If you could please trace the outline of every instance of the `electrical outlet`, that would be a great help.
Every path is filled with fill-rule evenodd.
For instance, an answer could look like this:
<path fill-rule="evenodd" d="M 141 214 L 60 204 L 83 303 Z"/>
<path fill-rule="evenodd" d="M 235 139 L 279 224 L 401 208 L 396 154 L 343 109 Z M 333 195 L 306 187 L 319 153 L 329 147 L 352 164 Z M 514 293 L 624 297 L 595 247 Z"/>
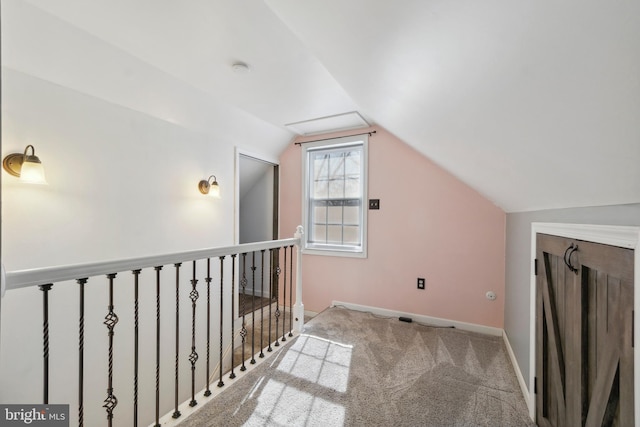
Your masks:
<path fill-rule="evenodd" d="M 369 209 L 372 210 L 379 210 L 380 208 L 380 199 L 369 199 Z"/>
<path fill-rule="evenodd" d="M 417 278 L 417 288 L 421 290 L 425 290 L 425 278 Z"/>

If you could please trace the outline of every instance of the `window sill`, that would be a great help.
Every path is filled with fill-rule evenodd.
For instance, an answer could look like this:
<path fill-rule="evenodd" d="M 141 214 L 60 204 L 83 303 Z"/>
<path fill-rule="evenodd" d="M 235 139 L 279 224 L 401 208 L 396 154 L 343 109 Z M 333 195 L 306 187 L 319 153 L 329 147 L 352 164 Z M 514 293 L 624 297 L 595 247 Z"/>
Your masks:
<path fill-rule="evenodd" d="M 355 258 L 366 259 L 367 255 L 366 250 L 359 252 L 342 250 L 326 249 L 309 248 L 305 248 L 301 251 L 303 255 L 314 255 L 327 256 L 340 257 Z"/>

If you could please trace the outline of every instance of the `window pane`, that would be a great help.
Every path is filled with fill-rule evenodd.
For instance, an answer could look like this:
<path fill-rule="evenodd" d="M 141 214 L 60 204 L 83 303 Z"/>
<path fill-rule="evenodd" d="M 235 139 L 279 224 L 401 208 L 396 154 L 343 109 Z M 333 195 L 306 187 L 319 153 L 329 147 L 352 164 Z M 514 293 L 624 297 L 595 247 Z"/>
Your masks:
<path fill-rule="evenodd" d="M 344 180 L 340 179 L 335 179 L 329 182 L 329 196 L 327 196 L 331 199 L 343 198 L 344 196 Z"/>
<path fill-rule="evenodd" d="M 361 172 L 360 167 L 360 151 L 351 151 L 346 158 L 345 163 L 345 174 L 349 176 L 353 175 L 357 175 L 359 176 Z"/>
<path fill-rule="evenodd" d="M 332 206 L 328 207 L 328 223 L 333 224 L 342 224 L 342 206 Z"/>
<path fill-rule="evenodd" d="M 324 206 L 315 206 L 313 209 L 314 215 L 313 222 L 316 223 L 326 223 L 327 217 L 327 208 Z"/>
<path fill-rule="evenodd" d="M 328 198 L 328 181 L 324 180 L 320 180 L 322 181 L 317 181 L 313 183 L 312 184 L 312 188 L 313 186 L 311 193 L 313 198 L 320 199 L 324 199 Z"/>
<path fill-rule="evenodd" d="M 360 245 L 360 226 L 344 226 L 344 243 L 354 245 Z"/>
<path fill-rule="evenodd" d="M 361 195 L 360 182 L 359 178 L 350 178 L 345 181 L 345 192 L 344 197 L 351 198 L 359 198 Z"/>
<path fill-rule="evenodd" d="M 342 226 L 335 226 L 329 225 L 331 226 L 327 226 L 327 243 L 341 244 L 342 242 Z"/>
<path fill-rule="evenodd" d="M 345 206 L 344 209 L 344 223 L 347 224 L 352 224 L 350 225 L 359 224 L 360 222 L 360 215 L 359 217 L 360 210 L 358 206 Z"/>
<path fill-rule="evenodd" d="M 336 178 L 339 179 L 343 178 L 344 174 L 344 157 L 345 153 L 341 152 L 336 153 L 331 153 L 329 161 L 329 178 L 334 179 Z"/>
<path fill-rule="evenodd" d="M 313 228 L 313 232 L 312 236 L 311 241 L 317 243 L 325 243 L 326 241 L 326 226 L 322 225 L 314 225 Z"/>
<path fill-rule="evenodd" d="M 323 179 L 328 179 L 328 158 L 325 154 L 315 153 L 313 156 L 313 164 L 312 164 L 314 180 Z"/>

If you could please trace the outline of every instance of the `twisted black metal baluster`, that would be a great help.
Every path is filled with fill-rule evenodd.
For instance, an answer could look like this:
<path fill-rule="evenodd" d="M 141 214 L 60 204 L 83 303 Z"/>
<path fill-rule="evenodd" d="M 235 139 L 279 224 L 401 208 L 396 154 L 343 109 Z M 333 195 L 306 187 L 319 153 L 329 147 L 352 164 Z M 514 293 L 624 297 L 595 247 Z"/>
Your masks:
<path fill-rule="evenodd" d="M 223 289 L 224 273 L 223 268 L 225 256 L 219 256 L 220 262 L 220 336 L 219 359 L 219 381 L 217 385 L 219 387 L 225 386 L 222 379 L 223 369 Z"/>
<path fill-rule="evenodd" d="M 160 313 L 160 272 L 163 267 L 161 266 L 155 266 L 156 276 L 156 367 L 155 402 L 155 427 L 160 427 L 159 418 L 160 394 Z"/>
<path fill-rule="evenodd" d="M 264 317 L 263 313 L 264 305 L 261 301 L 260 308 L 260 324 L 261 328 L 260 335 L 260 352 L 259 357 L 264 358 L 265 356 L 263 350 L 264 346 L 263 345 Z M 261 252 L 261 299 L 264 298 L 264 256 L 265 252 L 264 248 Z"/>
<path fill-rule="evenodd" d="M 278 264 L 276 267 L 276 280 L 275 285 L 276 305 L 276 309 L 274 314 L 276 319 L 276 323 L 275 328 L 276 338 L 274 346 L 280 346 L 279 340 L 277 337 L 278 333 L 280 312 L 279 305 L 279 278 L 281 273 L 281 269 L 279 265 L 279 259 L 280 249 L 279 246 L 276 250 L 276 254 L 275 259 L 278 260 Z"/>
<path fill-rule="evenodd" d="M 252 272 L 252 341 L 251 339 L 252 356 L 250 361 L 251 365 L 256 363 L 255 356 L 255 272 L 256 268 L 255 263 L 255 250 L 252 253 L 252 264 L 251 268 Z"/>
<path fill-rule="evenodd" d="M 283 309 L 282 332 L 282 337 L 281 339 L 284 343 L 286 340 L 285 332 L 286 322 L 286 306 L 287 284 L 287 248 L 285 245 L 284 250 L 284 271 L 283 294 Z"/>
<path fill-rule="evenodd" d="M 290 301 L 290 313 L 289 332 L 288 336 L 291 337 L 293 336 L 292 332 L 293 312 L 293 304 L 292 300 L 293 290 L 292 286 L 293 282 L 293 250 L 294 246 L 292 244 L 290 247 L 290 276 L 289 283 L 290 289 L 289 287 L 290 293 L 289 291 L 290 298 L 289 303 Z"/>
<path fill-rule="evenodd" d="M 210 272 L 210 257 L 207 260 L 207 276 L 205 279 L 207 286 L 207 342 L 206 355 L 206 391 L 204 392 L 204 396 L 211 396 L 210 383 L 209 379 L 210 377 L 210 313 L 210 285 L 212 280 Z"/>
<path fill-rule="evenodd" d="M 138 385 L 139 363 L 139 275 L 142 271 L 138 269 L 131 272 L 134 274 L 134 419 L 133 421 L 134 427 L 137 427 L 138 423 Z"/>
<path fill-rule="evenodd" d="M 196 351 L 195 326 L 196 324 L 196 302 L 199 296 L 196 287 L 198 281 L 196 278 L 196 262 L 194 259 L 193 264 L 193 274 L 191 282 L 192 286 L 192 290 L 190 294 L 190 298 L 192 302 L 192 341 L 191 352 L 189 356 L 189 360 L 191 365 L 191 384 L 192 398 L 189 404 L 190 408 L 197 405 L 197 401 L 195 399 L 195 365 L 198 359 L 198 355 Z"/>
<path fill-rule="evenodd" d="M 83 412 L 84 382 L 84 304 L 85 300 L 84 287 L 88 280 L 87 278 L 77 279 L 79 286 L 79 360 L 78 364 L 79 368 L 78 385 L 78 426 L 83 427 Z"/>
<path fill-rule="evenodd" d="M 270 248 L 269 251 L 269 311 L 268 334 L 268 347 L 267 351 L 272 352 L 273 350 L 271 346 L 272 336 L 272 300 L 273 290 L 272 285 L 273 279 L 272 281 L 273 271 L 273 248 Z"/>
<path fill-rule="evenodd" d="M 48 310 L 49 303 L 48 302 L 48 293 L 54 284 L 46 284 L 44 285 L 39 285 L 39 289 L 43 292 L 43 403 L 48 405 L 49 376 L 49 333 Z"/>
<path fill-rule="evenodd" d="M 241 282 L 242 290 L 242 327 L 240 333 L 242 340 L 242 364 L 240 370 L 244 371 L 246 370 L 245 361 L 245 344 L 247 334 L 245 317 L 246 313 L 246 287 L 247 283 L 246 274 L 246 253 L 242 253 L 242 267 L 243 269 Z"/>
<path fill-rule="evenodd" d="M 103 407 L 106 409 L 108 422 L 108 426 L 111 427 L 113 419 L 113 412 L 118 403 L 117 399 L 113 392 L 113 345 L 114 329 L 119 320 L 114 311 L 113 292 L 113 282 L 116 275 L 115 273 L 106 275 L 109 280 L 109 300 L 108 313 L 103 323 L 107 326 L 109 339 L 108 358 L 108 382 L 107 397 L 104 401 Z"/>
<path fill-rule="evenodd" d="M 234 327 L 235 317 L 235 261 L 237 254 L 231 254 L 232 262 L 231 266 L 232 268 L 231 283 L 232 287 L 231 292 L 231 340 L 231 372 L 229 376 L 230 379 L 234 379 L 236 376 L 234 372 L 234 367 L 235 363 L 234 358 L 235 348 L 234 344 L 235 326 Z"/>
<path fill-rule="evenodd" d="M 179 272 L 181 263 L 175 263 L 174 266 L 176 270 L 176 327 L 175 334 L 176 332 L 175 347 L 176 348 L 175 355 L 175 400 L 174 398 L 175 408 L 174 412 L 171 417 L 175 419 L 182 415 L 178 409 L 179 388 L 178 390 L 179 376 Z"/>

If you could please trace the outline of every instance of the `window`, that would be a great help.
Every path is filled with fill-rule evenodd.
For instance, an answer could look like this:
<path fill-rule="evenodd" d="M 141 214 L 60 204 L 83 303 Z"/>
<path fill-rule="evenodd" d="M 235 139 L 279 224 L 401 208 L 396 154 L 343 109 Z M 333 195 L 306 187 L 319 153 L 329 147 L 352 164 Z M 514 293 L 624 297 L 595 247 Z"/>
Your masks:
<path fill-rule="evenodd" d="M 368 142 L 366 136 L 342 138 L 303 145 L 303 171 L 305 179 L 303 199 L 303 209 L 305 221 L 305 252 L 327 255 L 336 255 L 366 257 L 366 238 L 367 148 Z"/>

